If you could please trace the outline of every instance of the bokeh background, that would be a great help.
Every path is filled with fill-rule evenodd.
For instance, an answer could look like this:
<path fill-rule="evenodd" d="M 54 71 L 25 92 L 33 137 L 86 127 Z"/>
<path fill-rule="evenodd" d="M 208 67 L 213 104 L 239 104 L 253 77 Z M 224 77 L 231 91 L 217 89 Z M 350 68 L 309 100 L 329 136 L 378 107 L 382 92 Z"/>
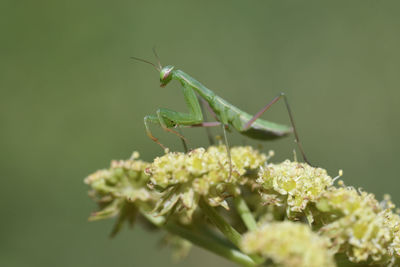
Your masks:
<path fill-rule="evenodd" d="M 156 45 L 162 63 L 176 65 L 231 102 L 246 111 L 255 113 L 281 91 L 287 92 L 304 147 L 312 163 L 327 169 L 333 177 L 343 168 L 345 182 L 375 193 L 379 199 L 388 192 L 399 205 L 399 176 L 400 127 L 399 118 L 400 22 L 398 1 L 355 0 L 351 1 L 125 1 L 59 1 L 47 0 L 27 1 L 1 0 L 0 5 L 0 124 L 1 213 L 0 226 L 0 266 L 232 266 L 232 264 L 200 249 L 194 249 L 186 260 L 176 265 L 170 260 L 170 250 L 158 247 L 159 234 L 146 232 L 139 227 L 127 230 L 112 240 L 107 238 L 113 221 L 87 222 L 88 214 L 96 207 L 87 196 L 83 178 L 97 169 L 109 166 L 110 159 L 126 159 L 136 149 L 146 161 L 162 154 L 162 150 L 144 135 L 143 117 L 163 107 L 184 111 L 186 107 L 178 84 L 174 83 L 164 88 L 159 87 L 158 74 L 151 66 L 131 60 L 130 55 L 156 61 L 150 49 Z M 291 137 L 272 143 L 263 143 L 263 150 L 275 149 L 275 162 L 293 157 L 294 141 Z M 208 145 L 204 129 L 190 129 L 185 131 L 192 147 Z M 289 123 L 287 114 L 281 102 L 262 117 L 276 122 Z M 180 141 L 174 136 L 163 132 L 155 126 L 154 133 L 173 150 L 182 150 Z M 231 144 L 259 144 L 233 133 L 229 136 Z"/>

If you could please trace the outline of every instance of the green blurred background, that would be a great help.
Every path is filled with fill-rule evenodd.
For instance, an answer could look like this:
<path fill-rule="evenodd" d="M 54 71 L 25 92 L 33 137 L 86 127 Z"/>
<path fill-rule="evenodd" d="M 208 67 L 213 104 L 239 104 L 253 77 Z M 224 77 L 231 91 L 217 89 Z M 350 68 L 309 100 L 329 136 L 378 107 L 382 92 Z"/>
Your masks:
<path fill-rule="evenodd" d="M 31 1 L 1 0 L 0 5 L 1 38 L 0 47 L 0 138 L 1 197 L 0 206 L 0 266 L 231 266 L 228 262 L 199 249 L 194 249 L 186 260 L 176 265 L 170 260 L 170 251 L 158 247 L 159 234 L 149 233 L 138 227 L 131 231 L 126 229 L 112 241 L 108 237 L 112 221 L 87 223 L 88 214 L 95 209 L 95 204 L 86 196 L 87 186 L 83 184 L 84 177 L 99 168 L 108 167 L 110 159 L 127 159 L 133 150 L 139 151 L 144 159 L 149 160 L 162 153 L 161 148 L 146 137 L 142 118 L 163 106 L 183 112 L 186 108 L 177 82 L 160 89 L 157 72 L 148 65 L 131 60 L 130 55 L 155 61 L 151 49 L 155 44 L 163 64 L 173 64 L 196 78 L 218 94 L 244 110 L 255 113 L 281 91 L 287 92 L 304 147 L 312 163 L 327 169 L 333 177 L 343 168 L 345 182 L 375 193 L 379 199 L 385 193 L 391 194 L 396 203 L 400 205 L 398 164 L 400 146 L 399 137 L 400 126 L 399 119 L 400 22 L 398 1 L 186 1 Z M 276 150 L 274 162 L 293 157 L 294 141 L 291 137 L 272 143 L 264 143 L 263 150 Z M 185 131 L 192 147 L 208 145 L 204 129 L 190 129 Z M 155 135 L 172 149 L 181 150 L 181 143 L 176 137 L 153 126 Z M 288 123 L 288 117 L 282 102 L 262 117 L 272 121 Z M 234 133 L 230 135 L 230 144 L 243 144 L 244 138 Z M 258 145 L 255 141 L 247 140 L 249 144 Z"/>

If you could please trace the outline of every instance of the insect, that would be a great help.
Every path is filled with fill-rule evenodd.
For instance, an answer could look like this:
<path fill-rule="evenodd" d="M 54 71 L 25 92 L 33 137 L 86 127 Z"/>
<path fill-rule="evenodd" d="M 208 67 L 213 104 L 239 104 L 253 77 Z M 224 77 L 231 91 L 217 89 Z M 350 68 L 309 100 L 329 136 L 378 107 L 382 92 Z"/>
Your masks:
<path fill-rule="evenodd" d="M 182 86 L 182 92 L 188 108 L 189 112 L 185 113 L 163 108 L 158 109 L 155 115 L 148 115 L 144 117 L 144 123 L 148 137 L 165 149 L 165 146 L 151 133 L 150 126 L 151 123 L 160 125 L 165 131 L 173 133 L 180 137 L 185 144 L 185 137 L 173 129 L 179 127 L 210 127 L 221 126 L 223 131 L 229 159 L 230 158 L 229 147 L 225 129 L 231 127 L 241 134 L 253 139 L 262 140 L 271 140 L 283 137 L 293 132 L 295 136 L 295 140 L 302 155 L 304 161 L 308 163 L 307 159 L 301 145 L 294 122 L 293 116 L 285 94 L 281 93 L 254 115 L 249 114 L 235 106 L 213 92 L 198 81 L 181 70 L 177 69 L 171 65 L 162 66 L 158 61 L 158 66 L 146 60 L 134 57 L 131 58 L 153 65 L 160 72 L 160 87 L 165 87 L 173 80 L 177 80 Z M 292 127 L 267 121 L 259 117 L 281 98 L 283 98 L 287 109 Z M 202 110 L 197 94 L 202 101 L 213 116 L 216 121 L 212 122 L 205 122 Z M 154 53 L 158 59 L 157 53 L 153 50 Z"/>

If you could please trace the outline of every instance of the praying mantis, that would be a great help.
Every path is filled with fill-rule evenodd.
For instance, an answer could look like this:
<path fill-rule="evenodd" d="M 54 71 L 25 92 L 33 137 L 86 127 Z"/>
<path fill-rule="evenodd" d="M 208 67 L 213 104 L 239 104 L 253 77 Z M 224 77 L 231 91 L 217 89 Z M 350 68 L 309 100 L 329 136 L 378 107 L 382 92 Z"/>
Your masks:
<path fill-rule="evenodd" d="M 235 106 L 213 92 L 198 81 L 181 70 L 177 69 L 171 65 L 161 66 L 159 59 L 157 65 L 143 59 L 132 57 L 132 58 L 152 65 L 160 74 L 160 87 L 165 87 L 173 80 L 177 80 L 182 86 L 182 92 L 189 110 L 188 114 L 164 108 L 160 108 L 156 111 L 156 115 L 148 115 L 143 118 L 147 136 L 152 140 L 165 149 L 166 147 L 150 132 L 150 123 L 156 124 L 162 127 L 163 130 L 173 133 L 180 137 L 186 148 L 185 137 L 181 134 L 171 128 L 181 127 L 210 127 L 221 126 L 223 131 L 231 171 L 231 161 L 229 145 L 227 140 L 226 129 L 233 128 L 241 134 L 253 139 L 262 140 L 271 140 L 283 137 L 293 132 L 295 136 L 295 140 L 302 155 L 304 161 L 308 163 L 308 161 L 301 145 L 292 114 L 286 95 L 283 92 L 278 95 L 258 112 L 254 115 L 249 114 Z M 292 127 L 267 121 L 259 117 L 275 103 L 283 98 L 287 109 Z M 208 122 L 204 121 L 203 111 L 199 99 L 203 102 L 216 121 L 212 122 Z M 159 58 L 153 48 L 154 55 Z"/>

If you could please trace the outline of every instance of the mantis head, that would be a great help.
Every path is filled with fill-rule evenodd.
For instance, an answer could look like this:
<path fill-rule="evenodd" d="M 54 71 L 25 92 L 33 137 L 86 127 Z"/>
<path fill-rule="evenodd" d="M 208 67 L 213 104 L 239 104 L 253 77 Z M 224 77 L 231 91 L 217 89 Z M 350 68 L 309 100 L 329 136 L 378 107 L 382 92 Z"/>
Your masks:
<path fill-rule="evenodd" d="M 172 79 L 172 75 L 174 67 L 175 66 L 168 65 L 164 67 L 163 67 L 160 72 L 160 77 L 161 87 L 165 87 L 171 80 Z"/>
<path fill-rule="evenodd" d="M 160 87 L 164 87 L 171 81 L 173 72 L 174 66 L 170 65 L 163 67 L 162 66 L 160 62 L 159 58 L 155 50 L 155 48 L 153 48 L 153 52 L 157 59 L 158 60 L 157 65 L 151 62 L 144 59 L 139 58 L 135 57 L 130 57 L 133 59 L 152 65 L 156 70 L 160 72 L 160 83 L 161 81 Z"/>

